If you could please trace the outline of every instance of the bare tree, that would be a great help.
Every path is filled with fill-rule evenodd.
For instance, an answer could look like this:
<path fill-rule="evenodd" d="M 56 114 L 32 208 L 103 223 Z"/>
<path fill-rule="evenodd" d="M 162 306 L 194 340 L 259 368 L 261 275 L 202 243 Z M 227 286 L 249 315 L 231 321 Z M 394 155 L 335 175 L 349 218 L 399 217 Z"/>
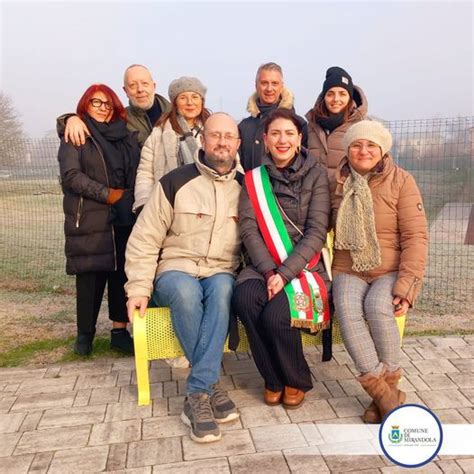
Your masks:
<path fill-rule="evenodd" d="M 0 166 L 12 165 L 22 160 L 24 154 L 23 149 L 25 135 L 24 134 L 22 123 L 17 112 L 14 107 L 12 101 L 8 95 L 0 91 Z"/>

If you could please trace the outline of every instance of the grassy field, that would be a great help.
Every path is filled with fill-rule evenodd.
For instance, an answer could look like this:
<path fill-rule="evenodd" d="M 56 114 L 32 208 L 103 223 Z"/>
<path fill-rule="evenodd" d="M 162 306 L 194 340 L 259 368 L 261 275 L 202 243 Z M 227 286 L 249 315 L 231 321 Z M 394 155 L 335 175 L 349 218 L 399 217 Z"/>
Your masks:
<path fill-rule="evenodd" d="M 20 287 L 40 291 L 66 291 L 72 289 L 72 279 L 65 275 L 64 239 L 63 228 L 62 195 L 58 182 L 51 180 L 0 182 L 0 286 L 16 288 Z"/>
<path fill-rule="evenodd" d="M 428 220 L 431 225 L 438 213 L 447 202 L 468 202 L 473 200 L 474 184 L 468 181 L 470 175 L 464 170 L 447 170 L 443 171 L 425 170 L 409 170 L 415 179 L 422 195 Z"/>
<path fill-rule="evenodd" d="M 43 292 L 29 292 L 0 288 L 0 317 L 3 321 L 2 330 L 0 334 L 0 367 L 9 367 L 21 365 L 38 365 L 79 359 L 74 354 L 72 349 L 76 333 L 75 300 L 74 295 L 58 294 L 50 294 Z M 109 344 L 111 324 L 107 316 L 106 308 L 103 308 L 99 317 L 93 357 L 110 356 L 120 356 L 109 349 Z"/>
<path fill-rule="evenodd" d="M 430 243 L 428 254 L 428 265 L 426 270 L 422 293 L 416 305 L 425 311 L 430 311 L 437 314 L 452 313 L 472 314 L 472 309 L 474 305 L 474 247 L 460 244 Z"/>

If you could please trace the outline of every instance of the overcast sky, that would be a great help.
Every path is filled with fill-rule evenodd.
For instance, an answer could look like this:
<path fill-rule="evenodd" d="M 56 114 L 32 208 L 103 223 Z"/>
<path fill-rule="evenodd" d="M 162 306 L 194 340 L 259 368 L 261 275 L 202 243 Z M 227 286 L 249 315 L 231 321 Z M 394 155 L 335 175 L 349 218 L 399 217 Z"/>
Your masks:
<path fill-rule="evenodd" d="M 160 2 L 41 2 L 1 2 L 1 89 L 11 97 L 29 135 L 37 137 L 54 128 L 56 115 L 75 109 L 78 99 L 91 83 L 102 82 L 111 86 L 126 103 L 126 97 L 121 88 L 124 69 L 131 63 L 142 63 L 150 68 L 158 85 L 158 93 L 167 96 L 168 82 L 182 75 L 197 76 L 208 87 L 207 104 L 214 111 L 225 110 L 239 120 L 245 116 L 247 99 L 254 89 L 255 71 L 262 62 L 275 61 L 283 67 L 286 85 L 296 95 L 296 111 L 302 115 L 312 106 L 321 89 L 327 67 L 337 65 L 343 67 L 352 75 L 354 83 L 362 87 L 368 98 L 370 114 L 389 120 L 473 115 L 473 2 L 448 1 L 357 2 L 225 2 Z"/>

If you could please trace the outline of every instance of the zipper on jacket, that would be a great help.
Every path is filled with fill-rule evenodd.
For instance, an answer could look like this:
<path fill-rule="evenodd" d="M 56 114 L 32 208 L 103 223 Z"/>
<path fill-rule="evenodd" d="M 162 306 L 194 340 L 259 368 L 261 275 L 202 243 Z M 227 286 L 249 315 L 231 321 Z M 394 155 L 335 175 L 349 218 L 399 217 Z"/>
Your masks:
<path fill-rule="evenodd" d="M 252 149 L 251 166 L 252 167 L 248 169 L 256 168 L 255 167 L 260 165 L 261 163 L 256 164 L 256 146 L 261 146 L 261 142 L 262 140 L 258 133 L 259 131 L 259 127 L 261 124 L 261 112 L 257 118 L 257 120 L 258 120 L 252 142 Z"/>
<path fill-rule="evenodd" d="M 104 169 L 106 179 L 107 183 L 107 187 L 110 188 L 110 185 L 108 177 L 107 169 L 104 157 L 102 151 L 100 147 L 93 137 L 90 137 L 97 149 L 101 158 Z M 114 271 L 118 270 L 117 269 L 117 260 L 116 249 L 115 238 L 114 227 L 111 223 L 112 239 L 114 254 Z"/>
<path fill-rule="evenodd" d="M 420 281 L 421 280 L 417 277 L 414 277 L 413 281 L 409 287 L 405 295 L 405 299 L 408 300 L 408 296 L 413 287 L 418 285 Z"/>
<path fill-rule="evenodd" d="M 216 221 L 217 207 L 217 201 L 216 184 L 214 181 L 213 183 L 214 198 L 215 204 L 215 211 L 214 213 L 210 236 L 209 235 L 208 249 L 206 253 L 206 257 L 210 256 L 209 255 L 210 247 L 212 240 L 213 233 Z"/>
<path fill-rule="evenodd" d="M 79 228 L 81 215 L 82 214 L 83 200 L 83 196 L 80 196 L 80 197 L 76 214 L 76 228 Z"/>

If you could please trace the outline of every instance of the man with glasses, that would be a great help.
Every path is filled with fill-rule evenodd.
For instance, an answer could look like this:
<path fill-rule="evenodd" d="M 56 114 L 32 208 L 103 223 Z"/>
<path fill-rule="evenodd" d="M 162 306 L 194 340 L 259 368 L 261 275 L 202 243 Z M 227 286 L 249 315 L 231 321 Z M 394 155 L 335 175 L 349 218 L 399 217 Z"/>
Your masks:
<path fill-rule="evenodd" d="M 133 132 L 138 132 L 137 138 L 141 148 L 153 129 L 153 127 L 162 114 L 168 111 L 171 106 L 168 100 L 162 96 L 155 93 L 156 85 L 149 70 L 144 65 L 133 64 L 126 69 L 124 75 L 124 82 L 123 89 L 129 99 L 129 105 L 126 109 L 127 115 L 127 128 Z M 71 141 L 76 147 L 85 143 L 86 136 L 90 135 L 86 125 L 77 115 L 67 114 L 58 118 L 57 123 L 58 134 L 64 135 L 66 142 Z"/>
<path fill-rule="evenodd" d="M 239 415 L 234 404 L 218 386 L 221 360 L 229 323 L 230 300 L 234 285 L 234 275 L 239 265 L 240 241 L 238 225 L 238 201 L 243 176 L 237 169 L 238 164 L 237 153 L 240 143 L 237 125 L 231 117 L 224 113 L 215 113 L 206 120 L 201 138 L 203 149 L 196 152 L 195 162 L 176 169 L 161 178 L 139 216 L 127 245 L 125 268 L 128 280 L 125 286 L 128 298 L 128 314 L 132 322 L 135 309 L 144 314 L 151 294 L 158 306 L 170 306 L 174 330 L 191 365 L 191 371 L 187 379 L 186 396 L 181 420 L 191 428 L 191 439 L 201 443 L 215 441 L 222 437 L 218 424 L 236 419 Z"/>
<path fill-rule="evenodd" d="M 286 88 L 284 84 L 282 68 L 277 64 L 273 62 L 269 62 L 262 65 L 258 68 L 255 82 L 256 92 L 248 99 L 247 110 L 250 114 L 250 116 L 242 120 L 239 125 L 240 136 L 242 141 L 239 153 L 242 166 L 245 170 L 249 170 L 261 165 L 262 157 L 264 153 L 263 137 L 264 121 L 269 112 L 279 107 L 294 110 L 294 97 L 292 92 Z M 307 124 L 303 117 L 297 116 L 302 125 L 302 131 L 303 135 L 302 146 L 307 147 Z"/>

